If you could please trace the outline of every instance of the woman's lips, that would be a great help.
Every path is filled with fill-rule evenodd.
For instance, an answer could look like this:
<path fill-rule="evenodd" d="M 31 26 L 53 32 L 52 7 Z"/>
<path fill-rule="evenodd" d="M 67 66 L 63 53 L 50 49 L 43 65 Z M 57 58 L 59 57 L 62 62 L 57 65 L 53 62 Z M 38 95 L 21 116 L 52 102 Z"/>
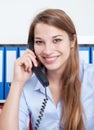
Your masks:
<path fill-rule="evenodd" d="M 52 64 L 53 63 L 57 60 L 58 56 L 54 56 L 50 57 L 44 57 L 44 62 L 48 64 Z"/>

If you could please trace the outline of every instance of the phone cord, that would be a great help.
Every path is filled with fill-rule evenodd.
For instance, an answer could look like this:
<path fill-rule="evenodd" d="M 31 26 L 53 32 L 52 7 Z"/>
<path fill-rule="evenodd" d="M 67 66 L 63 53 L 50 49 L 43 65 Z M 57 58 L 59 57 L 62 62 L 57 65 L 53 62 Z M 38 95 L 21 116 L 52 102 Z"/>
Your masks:
<path fill-rule="evenodd" d="M 38 130 L 40 123 L 41 120 L 43 116 L 46 105 L 48 100 L 47 95 L 46 86 L 45 89 L 45 98 L 43 100 L 41 108 L 39 114 L 38 119 L 36 121 L 35 125 L 34 130 Z"/>

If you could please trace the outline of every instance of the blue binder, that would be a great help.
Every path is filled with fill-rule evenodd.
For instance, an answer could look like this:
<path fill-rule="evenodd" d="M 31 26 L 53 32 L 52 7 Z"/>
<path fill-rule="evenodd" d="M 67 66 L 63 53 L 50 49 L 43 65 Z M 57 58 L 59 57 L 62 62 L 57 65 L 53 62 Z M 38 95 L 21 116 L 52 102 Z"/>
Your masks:
<path fill-rule="evenodd" d="M 26 49 L 26 46 L 21 46 L 23 47 L 19 47 L 18 50 L 19 54 L 18 52 L 19 56 L 19 57 L 23 55 Z"/>
<path fill-rule="evenodd" d="M 90 51 L 90 47 L 79 47 L 79 55 L 80 59 L 85 61 L 86 63 L 90 63 L 91 62 Z"/>
<path fill-rule="evenodd" d="M 5 100 L 7 97 L 9 92 L 10 86 L 11 83 L 13 79 L 14 69 L 14 62 L 18 56 L 18 48 L 16 47 L 6 47 L 5 50 L 6 60 L 5 58 L 6 65 L 5 69 L 6 73 L 4 74 L 6 74 L 5 79 Z"/>
<path fill-rule="evenodd" d="M 91 47 L 91 63 L 93 63 L 94 65 L 94 47 Z"/>
<path fill-rule="evenodd" d="M 0 99 L 1 101 L 4 97 L 4 72 L 5 74 L 4 69 L 4 64 L 5 66 L 4 59 L 4 48 L 2 47 L 0 47 Z"/>

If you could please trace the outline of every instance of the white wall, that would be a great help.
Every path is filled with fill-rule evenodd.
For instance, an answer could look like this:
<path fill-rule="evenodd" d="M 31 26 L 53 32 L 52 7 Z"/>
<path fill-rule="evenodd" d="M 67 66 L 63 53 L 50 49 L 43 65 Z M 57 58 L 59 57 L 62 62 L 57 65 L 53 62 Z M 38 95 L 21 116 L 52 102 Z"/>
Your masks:
<path fill-rule="evenodd" d="M 91 43 L 94 43 L 94 13 L 93 15 L 94 9 L 94 0 L 39 0 L 41 1 L 37 0 L 0 0 L 0 44 L 25 44 L 27 41 L 28 32 L 30 24 L 32 19 L 35 15 L 37 13 L 41 10 L 47 8 L 59 8 L 65 10 L 73 20 L 76 27 L 79 38 L 79 41 L 82 42 L 88 43 L 88 39 Z M 84 41 L 85 39 L 86 41 L 86 42 Z M 87 41 L 86 39 L 87 37 Z"/>

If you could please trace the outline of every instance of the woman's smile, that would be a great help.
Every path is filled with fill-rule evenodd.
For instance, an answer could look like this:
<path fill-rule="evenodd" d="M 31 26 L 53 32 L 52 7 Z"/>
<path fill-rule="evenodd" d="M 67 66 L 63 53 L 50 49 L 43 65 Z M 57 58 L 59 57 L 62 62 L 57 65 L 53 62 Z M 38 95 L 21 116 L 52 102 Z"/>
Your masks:
<path fill-rule="evenodd" d="M 48 57 L 43 57 L 44 62 L 47 64 L 52 64 L 56 62 L 59 56 L 48 56 L 50 57 L 46 56 Z"/>

